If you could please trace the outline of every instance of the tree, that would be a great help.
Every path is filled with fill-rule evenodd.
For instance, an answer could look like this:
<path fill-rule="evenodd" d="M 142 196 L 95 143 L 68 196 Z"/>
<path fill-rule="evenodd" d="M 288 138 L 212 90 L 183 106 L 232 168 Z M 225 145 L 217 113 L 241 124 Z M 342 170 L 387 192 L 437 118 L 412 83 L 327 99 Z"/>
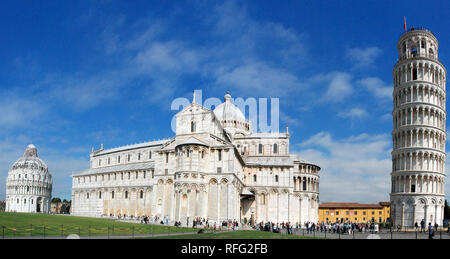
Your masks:
<path fill-rule="evenodd" d="M 61 201 L 62 200 L 58 197 L 53 197 L 55 198 L 52 198 L 51 202 L 54 203 L 60 203 Z"/>

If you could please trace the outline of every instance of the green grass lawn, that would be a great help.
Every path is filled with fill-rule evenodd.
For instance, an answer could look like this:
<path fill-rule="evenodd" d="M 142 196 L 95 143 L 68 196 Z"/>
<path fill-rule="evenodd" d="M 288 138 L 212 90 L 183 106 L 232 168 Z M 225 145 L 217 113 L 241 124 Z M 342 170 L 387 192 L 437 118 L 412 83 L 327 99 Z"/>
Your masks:
<path fill-rule="evenodd" d="M 43 214 L 21 213 L 14 213 L 0 212 L 0 239 L 4 233 L 4 237 L 18 236 L 43 236 L 45 227 L 45 236 L 66 236 L 70 234 L 79 234 L 82 236 L 107 236 L 109 231 L 109 236 L 118 235 L 131 235 L 156 234 L 167 233 L 190 232 L 199 231 L 191 228 L 171 227 L 160 225 L 142 224 L 138 224 L 119 222 L 113 219 L 92 218 L 84 217 L 78 217 L 66 215 L 53 215 Z"/>
<path fill-rule="evenodd" d="M 223 232 L 196 234 L 189 234 L 185 235 L 169 236 L 151 237 L 151 239 L 322 239 L 324 238 L 307 237 L 303 236 L 280 234 L 276 233 L 259 231 L 245 230 L 239 230 L 241 231 Z"/>

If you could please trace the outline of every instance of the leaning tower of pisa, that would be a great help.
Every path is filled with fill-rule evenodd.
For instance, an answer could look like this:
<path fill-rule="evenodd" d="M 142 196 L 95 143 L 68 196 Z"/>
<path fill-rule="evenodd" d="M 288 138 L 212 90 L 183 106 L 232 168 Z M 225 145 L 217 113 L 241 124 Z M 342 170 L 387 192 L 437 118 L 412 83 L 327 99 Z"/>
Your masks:
<path fill-rule="evenodd" d="M 413 228 L 416 221 L 420 225 L 422 219 L 428 227 L 428 223 L 443 225 L 444 204 L 445 160 L 446 156 L 445 152 L 446 132 L 445 128 L 446 116 L 446 94 L 445 90 L 446 70 L 444 66 L 438 59 L 438 42 L 434 34 L 422 28 L 411 28 L 410 30 L 402 34 L 397 45 L 399 59 L 393 70 L 393 81 L 394 85 L 393 96 L 393 140 L 391 186 L 390 200 L 391 204 L 391 221 L 396 227 L 399 223 L 403 228 Z"/>

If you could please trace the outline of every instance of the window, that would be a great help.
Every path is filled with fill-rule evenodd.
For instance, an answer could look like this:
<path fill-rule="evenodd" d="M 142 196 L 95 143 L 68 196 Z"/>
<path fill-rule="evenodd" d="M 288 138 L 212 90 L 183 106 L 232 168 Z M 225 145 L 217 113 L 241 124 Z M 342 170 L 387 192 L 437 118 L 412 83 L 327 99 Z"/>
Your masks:
<path fill-rule="evenodd" d="M 101 166 L 101 159 L 99 159 L 98 164 L 98 166 Z"/>
<path fill-rule="evenodd" d="M 144 192 L 141 190 L 140 193 L 140 199 L 143 199 Z"/>
<path fill-rule="evenodd" d="M 196 123 L 193 121 L 191 121 L 191 132 L 195 132 L 196 130 Z"/>
<path fill-rule="evenodd" d="M 357 215 L 358 212 L 356 211 L 355 210 L 354 215 Z"/>
<path fill-rule="evenodd" d="M 278 175 L 275 175 L 275 182 L 278 182 L 279 180 Z"/>
<path fill-rule="evenodd" d="M 108 165 L 110 165 L 110 158 L 108 158 Z"/>
<path fill-rule="evenodd" d="M 258 150 L 259 154 L 262 154 L 263 152 L 263 145 L 261 144 L 258 145 Z"/>
<path fill-rule="evenodd" d="M 128 191 L 125 191 L 125 199 L 128 199 Z"/>
<path fill-rule="evenodd" d="M 273 153 L 276 154 L 278 153 L 278 148 L 277 144 L 274 144 L 273 147 Z"/>
<path fill-rule="evenodd" d="M 336 215 L 339 215 L 339 211 L 336 211 Z"/>
<path fill-rule="evenodd" d="M 142 159 L 141 158 L 141 153 L 138 153 L 138 160 Z"/>
<path fill-rule="evenodd" d="M 86 198 L 89 199 L 89 193 L 87 193 Z"/>
<path fill-rule="evenodd" d="M 217 173 L 220 173 L 218 174 L 222 173 L 222 168 L 221 167 L 217 167 Z"/>
<path fill-rule="evenodd" d="M 222 159 L 222 150 L 218 150 L 218 161 L 221 161 Z"/>
<path fill-rule="evenodd" d="M 168 153 L 164 154 L 166 155 L 166 163 L 168 163 L 169 155 Z"/>
<path fill-rule="evenodd" d="M 168 175 L 168 169 L 165 169 L 165 175 Z"/>
<path fill-rule="evenodd" d="M 26 204 L 26 199 L 24 199 L 24 204 Z"/>
<path fill-rule="evenodd" d="M 415 184 L 412 184 L 411 187 L 411 192 L 415 192 Z"/>
<path fill-rule="evenodd" d="M 257 181 L 257 176 L 255 175 L 253 175 L 253 180 L 255 184 Z"/>
<path fill-rule="evenodd" d="M 117 162 L 120 163 L 121 162 L 120 159 L 122 157 L 118 156 L 117 158 Z"/>
<path fill-rule="evenodd" d="M 417 80 L 417 68 L 413 68 L 413 80 Z"/>
<path fill-rule="evenodd" d="M 304 179 L 303 184 L 303 190 L 306 190 L 306 181 Z"/>
<path fill-rule="evenodd" d="M 186 150 L 186 154 L 188 158 L 190 155 L 190 150 Z"/>
<path fill-rule="evenodd" d="M 99 199 L 103 198 L 102 197 L 102 194 L 100 190 L 99 195 Z"/>
<path fill-rule="evenodd" d="M 113 190 L 111 193 L 111 198 L 114 199 L 114 194 L 115 194 Z"/>
<path fill-rule="evenodd" d="M 128 154 L 128 159 L 127 157 L 128 162 L 130 162 L 131 156 L 131 154 Z"/>

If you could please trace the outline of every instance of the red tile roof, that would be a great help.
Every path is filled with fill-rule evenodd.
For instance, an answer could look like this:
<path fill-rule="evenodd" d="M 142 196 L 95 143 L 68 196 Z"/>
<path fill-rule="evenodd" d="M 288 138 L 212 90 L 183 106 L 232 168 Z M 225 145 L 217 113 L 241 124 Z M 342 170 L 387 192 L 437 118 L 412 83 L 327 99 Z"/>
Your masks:
<path fill-rule="evenodd" d="M 377 204 L 365 204 L 346 202 L 327 202 L 320 204 L 319 208 L 321 209 L 325 209 L 325 208 L 329 209 L 333 209 L 333 208 L 337 209 L 341 209 L 348 208 L 348 209 L 353 208 L 373 208 L 380 209 L 384 207 L 382 206 L 389 206 L 389 202 L 381 202 Z"/>

